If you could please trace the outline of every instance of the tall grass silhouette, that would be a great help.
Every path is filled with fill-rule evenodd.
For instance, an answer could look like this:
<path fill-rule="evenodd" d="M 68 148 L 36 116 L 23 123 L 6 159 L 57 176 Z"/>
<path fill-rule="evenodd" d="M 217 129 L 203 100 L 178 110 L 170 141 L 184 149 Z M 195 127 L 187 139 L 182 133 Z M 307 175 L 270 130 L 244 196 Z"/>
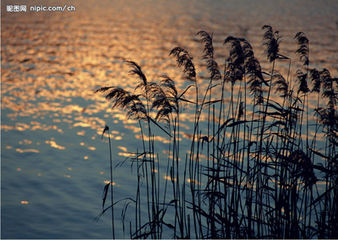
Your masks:
<path fill-rule="evenodd" d="M 333 77 L 327 69 L 318 70 L 310 67 L 310 48 L 309 41 L 304 33 L 300 32 L 295 35 L 296 53 L 303 66 L 291 75 L 291 59 L 281 53 L 280 44 L 282 37 L 270 25 L 262 27 L 264 52 L 271 67 L 264 71 L 247 39 L 228 36 L 224 41 L 230 52 L 221 68 L 214 57 L 213 36 L 204 31 L 197 32 L 203 47 L 203 55 L 210 78 L 206 89 L 201 90 L 200 85 L 202 80 L 198 79 L 193 59 L 185 49 L 177 46 L 168 54 L 176 59 L 178 67 L 183 68 L 183 73 L 192 83 L 181 92 L 176 88 L 175 81 L 166 75 L 161 76 L 161 81 L 157 83 L 149 82 L 138 63 L 127 61 L 131 68 L 130 72 L 141 80 L 132 93 L 116 86 L 98 88 L 95 92 L 105 92 L 107 100 L 112 102 L 112 108 L 118 107 L 127 110 L 127 117 L 138 120 L 140 129 L 143 149 L 127 159 L 137 170 L 136 184 L 137 190 L 134 197 L 118 200 L 102 211 L 98 218 L 110 208 L 115 208 L 122 200 L 126 203 L 121 209 L 123 219 L 123 230 L 126 234 L 126 223 L 132 238 L 161 238 L 165 237 L 182 238 L 338 238 L 338 116 L 337 111 L 338 79 Z M 195 110 L 190 135 L 190 149 L 183 149 L 180 117 L 183 109 L 182 105 L 189 105 Z M 155 147 L 154 127 L 168 139 L 167 159 L 160 159 Z M 288 65 L 289 72 L 284 76 L 277 70 L 280 63 Z M 128 223 L 124 221 L 126 213 L 134 215 L 134 221 Z M 318 141 L 323 132 L 325 136 L 324 145 Z M 103 205 L 108 193 L 107 185 L 104 189 Z M 159 166 L 166 160 L 165 174 Z M 128 209 L 129 204 L 134 204 L 134 212 Z M 313 109 L 309 98 L 317 102 Z M 148 211 L 141 211 L 145 206 Z"/>

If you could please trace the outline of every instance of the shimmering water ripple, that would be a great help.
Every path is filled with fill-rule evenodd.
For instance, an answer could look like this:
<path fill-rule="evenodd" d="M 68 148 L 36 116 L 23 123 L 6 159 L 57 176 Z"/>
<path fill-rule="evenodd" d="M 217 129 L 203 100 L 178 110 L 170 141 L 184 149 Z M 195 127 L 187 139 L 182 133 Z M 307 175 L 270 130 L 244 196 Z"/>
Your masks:
<path fill-rule="evenodd" d="M 111 233 L 109 215 L 105 216 L 97 224 L 93 220 L 101 210 L 101 196 L 104 182 L 109 180 L 108 149 L 107 140 L 101 141 L 101 134 L 105 123 L 112 129 L 115 162 L 122 162 L 128 154 L 142 148 L 139 138 L 140 132 L 135 121 L 125 119 L 125 113 L 119 110 L 111 111 L 101 95 L 94 95 L 93 90 L 101 86 L 118 85 L 132 91 L 139 80 L 128 75 L 129 68 L 124 60 L 132 60 L 140 64 L 151 81 L 157 81 L 160 75 L 166 74 L 177 81 L 178 87 L 182 89 L 190 83 L 181 79 L 181 71 L 168 54 L 173 47 L 181 46 L 187 49 L 194 58 L 201 81 L 206 76 L 205 63 L 201 61 L 202 46 L 195 34 L 201 29 L 213 34 L 217 60 L 222 64 L 227 53 L 222 41 L 228 36 L 246 37 L 253 46 L 256 54 L 265 68 L 269 66 L 262 53 L 262 25 L 269 24 L 283 36 L 280 52 L 296 60 L 294 53 L 296 46 L 293 37 L 299 31 L 305 32 L 310 41 L 310 58 L 313 67 L 327 68 L 333 73 L 338 68 L 337 21 L 338 2 L 334 1 L 308 1 L 304 0 L 292 2 L 278 1 L 150 1 L 126 1 L 44 1 L 44 5 L 75 5 L 76 12 L 7 13 L 6 7 L 11 1 L 2 1 L 1 102 L 1 136 L 2 238 L 109 238 Z M 115 190 L 118 197 L 134 197 L 135 173 L 130 172 L 130 164 L 124 164 L 115 171 Z M 181 114 L 183 129 L 188 135 L 190 114 Z M 159 137 L 157 146 L 165 154 L 167 149 L 164 137 Z M 288 67 L 282 65 L 279 70 L 285 73 Z M 16 4 L 36 4 L 17 0 Z M 118 219 L 117 230 L 121 233 L 121 226 Z M 292 64 L 295 69 L 299 66 L 297 62 Z"/>

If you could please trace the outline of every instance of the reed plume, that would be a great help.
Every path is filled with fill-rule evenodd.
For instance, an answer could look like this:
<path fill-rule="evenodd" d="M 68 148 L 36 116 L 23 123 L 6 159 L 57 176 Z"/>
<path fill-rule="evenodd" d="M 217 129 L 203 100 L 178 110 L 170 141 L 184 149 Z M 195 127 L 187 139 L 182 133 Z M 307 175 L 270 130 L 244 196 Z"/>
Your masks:
<path fill-rule="evenodd" d="M 203 50 L 204 54 L 201 58 L 207 61 L 207 68 L 210 74 L 211 79 L 214 80 L 220 80 L 221 78 L 221 74 L 217 63 L 214 59 L 214 48 L 212 42 L 212 35 L 210 35 L 206 32 L 205 31 L 201 31 L 196 34 L 201 36 L 201 42 L 204 43 L 204 48 Z"/>
<path fill-rule="evenodd" d="M 266 46 L 266 49 L 264 53 L 266 54 L 269 61 L 272 62 L 281 56 L 279 53 L 279 45 L 281 41 L 281 37 L 279 35 L 279 31 L 276 31 L 274 32 L 272 27 L 268 25 L 264 25 L 261 29 L 266 30 L 263 36 L 263 46 Z"/>
<path fill-rule="evenodd" d="M 130 74 L 135 75 L 137 75 L 142 81 L 141 85 L 146 86 L 147 84 L 147 79 L 144 73 L 143 73 L 141 68 L 136 62 L 132 61 L 125 61 L 129 64 L 128 65 L 132 67 L 131 71 L 130 69 Z"/>
<path fill-rule="evenodd" d="M 317 69 L 313 69 L 310 71 L 311 81 L 313 83 L 313 87 L 311 91 L 311 92 L 315 92 L 319 93 L 321 88 L 321 80 L 320 73 Z"/>
<path fill-rule="evenodd" d="M 298 32 L 294 38 L 295 39 L 297 40 L 298 48 L 296 51 L 296 54 L 300 57 L 300 61 L 303 62 L 304 65 L 309 65 L 309 41 L 305 34 L 302 32 Z"/>
<path fill-rule="evenodd" d="M 172 49 L 169 55 L 169 56 L 172 55 L 175 57 L 176 57 L 177 61 L 179 67 L 183 66 L 184 68 L 183 72 L 186 74 L 189 79 L 195 81 L 196 74 L 195 67 L 192 61 L 193 58 L 192 58 L 186 50 L 180 47 L 174 47 L 176 48 Z"/>
<path fill-rule="evenodd" d="M 245 65 L 246 74 L 250 75 L 249 76 L 249 81 L 247 82 L 251 85 L 249 85 L 250 93 L 254 95 L 254 105 L 258 105 L 263 103 L 263 88 L 262 86 L 264 82 L 264 85 L 268 86 L 268 84 L 265 80 L 262 73 L 261 66 L 257 58 L 254 56 L 253 51 L 250 44 L 250 48 L 246 47 L 246 52 L 247 52 L 246 56 L 250 56 L 246 58 Z"/>
<path fill-rule="evenodd" d="M 127 117 L 142 120 L 140 119 L 144 120 L 148 119 L 147 114 L 147 112 L 145 106 L 140 99 L 140 95 L 135 95 L 119 87 L 103 87 L 96 90 L 95 89 L 95 93 L 100 92 L 105 92 L 109 90 L 110 90 L 108 94 L 104 97 L 109 101 L 110 99 L 112 102 L 112 109 L 117 108 L 115 107 L 120 107 L 127 110 Z"/>
<path fill-rule="evenodd" d="M 309 92 L 311 90 L 308 88 L 307 79 L 307 74 L 302 72 L 301 70 L 297 70 L 297 78 L 299 82 L 299 85 L 298 94 L 301 93 L 305 94 Z"/>
<path fill-rule="evenodd" d="M 245 61 L 245 57 L 241 42 L 245 40 L 242 38 L 236 38 L 232 36 L 228 36 L 224 41 L 224 44 L 230 44 L 231 48 L 229 52 L 229 56 L 227 60 L 228 65 L 227 66 L 226 75 L 230 76 L 230 80 L 233 84 L 237 81 L 241 81 L 242 80 L 245 73 L 244 64 Z"/>
<path fill-rule="evenodd" d="M 280 74 L 274 74 L 273 78 L 274 80 L 274 86 L 276 86 L 275 93 L 279 93 L 281 94 L 280 97 L 284 98 L 288 96 L 289 94 L 289 86 L 284 77 Z"/>
<path fill-rule="evenodd" d="M 171 122 L 170 114 L 173 113 L 179 114 L 179 102 L 177 102 L 181 99 L 178 95 L 177 88 L 176 90 L 175 82 L 167 76 L 162 76 L 161 84 L 161 91 L 157 93 L 154 100 L 152 103 L 152 109 L 158 109 L 155 120 L 159 121 L 163 120 L 167 122 L 167 123 L 169 127 Z"/>

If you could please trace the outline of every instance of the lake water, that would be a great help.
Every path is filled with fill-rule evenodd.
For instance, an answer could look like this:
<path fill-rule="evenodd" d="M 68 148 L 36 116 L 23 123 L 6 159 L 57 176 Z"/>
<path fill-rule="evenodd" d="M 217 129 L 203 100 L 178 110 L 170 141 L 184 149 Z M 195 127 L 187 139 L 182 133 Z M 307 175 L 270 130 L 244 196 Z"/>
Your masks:
<path fill-rule="evenodd" d="M 125 113 L 117 109 L 111 111 L 102 94 L 92 93 L 98 87 L 116 85 L 131 91 L 138 83 L 138 79 L 128 74 L 130 68 L 124 61 L 131 60 L 141 65 L 149 80 L 158 81 L 160 76 L 165 74 L 176 80 L 177 85 L 181 90 L 190 83 L 182 78 L 181 69 L 176 67 L 175 59 L 167 55 L 176 46 L 184 47 L 194 58 L 199 77 L 206 77 L 205 63 L 201 60 L 203 45 L 198 41 L 197 32 L 203 30 L 213 34 L 217 59 L 222 63 L 227 55 L 223 42 L 228 35 L 248 38 L 264 68 L 268 66 L 262 48 L 262 25 L 269 24 L 282 35 L 281 53 L 294 59 L 293 68 L 300 66 L 295 55 L 296 45 L 293 38 L 298 31 L 304 32 L 310 40 L 310 60 L 313 67 L 330 69 L 332 75 L 337 75 L 338 63 L 338 1 L 332 0 L 315 1 L 301 0 L 294 1 L 246 0 L 189 0 L 153 1 L 149 0 L 99 1 L 43 1 L 43 6 L 74 6 L 76 11 L 52 12 L 30 11 L 30 7 L 40 7 L 41 2 L 17 0 L 14 5 L 27 5 L 27 12 L 8 12 L 8 5 L 13 5 L 14 1 L 1 1 L 1 20 L 1 189 L 1 238 L 111 238 L 110 218 L 108 213 L 97 222 L 92 221 L 101 212 L 103 187 L 109 179 L 109 152 L 107 138 L 101 141 L 102 128 L 107 124 L 112 132 L 114 159 L 115 164 L 121 162 L 132 152 L 142 149 L 137 122 L 125 119 Z M 116 199 L 135 196 L 136 177 L 128 162 L 114 169 L 114 189 Z M 116 208 L 116 238 L 130 237 L 122 234 L 120 219 L 122 204 Z M 187 112 L 182 118 L 182 131 L 188 134 L 192 131 L 189 124 L 192 118 Z M 156 141 L 158 149 L 165 154 L 166 140 L 164 136 Z M 281 65 L 279 71 L 286 72 L 288 67 Z"/>

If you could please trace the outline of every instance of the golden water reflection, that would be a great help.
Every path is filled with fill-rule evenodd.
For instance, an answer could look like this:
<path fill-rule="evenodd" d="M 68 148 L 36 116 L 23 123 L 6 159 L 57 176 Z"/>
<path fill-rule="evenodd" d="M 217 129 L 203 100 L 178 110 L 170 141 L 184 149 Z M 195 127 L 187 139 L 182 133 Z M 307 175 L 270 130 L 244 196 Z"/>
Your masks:
<path fill-rule="evenodd" d="M 53 139 L 52 137 L 52 140 L 46 140 L 45 143 L 50 145 L 51 147 L 56 148 L 62 150 L 63 150 L 67 149 L 63 146 L 58 145 Z"/>
<path fill-rule="evenodd" d="M 41 151 L 34 149 L 23 149 L 25 150 L 17 148 L 16 151 L 21 153 L 32 152 L 38 153 Z"/>
<path fill-rule="evenodd" d="M 72 33 L 73 39 L 59 31 L 59 27 L 52 27 L 51 31 L 45 32 L 37 27 L 20 29 L 32 45 L 28 45 L 17 37 L 18 32 L 15 24 L 5 24 L 3 32 L 6 36 L 2 44 L 6 50 L 2 52 L 2 108 L 9 110 L 6 117 L 13 120 L 15 124 L 2 123 L 1 127 L 3 131 L 16 130 L 22 131 L 33 130 L 55 130 L 62 135 L 68 130 L 59 126 L 63 121 L 69 123 L 68 127 L 90 128 L 100 135 L 105 124 L 119 124 L 123 129 L 120 134 L 112 133 L 113 140 L 129 140 L 124 138 L 125 130 L 132 130 L 136 139 L 141 139 L 140 130 L 136 120 L 126 119 L 126 113 L 118 109 L 110 111 L 110 104 L 105 101 L 102 95 L 94 94 L 93 91 L 100 86 L 113 85 L 120 86 L 131 92 L 139 82 L 138 78 L 128 75 L 129 69 L 123 60 L 133 60 L 138 61 L 151 81 L 158 82 L 161 75 L 166 74 L 176 80 L 177 86 L 181 92 L 189 84 L 181 77 L 181 69 L 176 68 L 175 60 L 167 57 L 170 50 L 178 44 L 187 47 L 193 56 L 199 73 L 198 80 L 201 89 L 206 89 L 208 80 L 205 63 L 200 59 L 202 52 L 202 46 L 192 34 L 190 38 L 179 35 L 172 35 L 174 28 L 163 28 L 159 31 L 155 30 L 157 26 L 148 22 L 152 26 L 140 37 L 140 31 L 122 27 L 111 26 L 111 32 L 107 31 L 106 27 L 101 26 L 97 29 L 85 21 L 83 27 Z M 191 125 L 194 118 L 191 112 L 182 112 L 180 116 L 180 125 L 182 132 L 179 141 L 191 138 Z M 224 47 L 221 43 L 227 32 L 223 30 L 215 35 L 215 50 L 221 63 L 226 56 Z M 249 31 L 248 36 L 254 46 L 259 46 L 261 39 L 257 31 Z M 170 141 L 164 136 L 155 136 L 155 140 L 166 144 Z M 333 55 L 323 47 L 324 53 L 319 58 L 325 55 L 329 59 L 334 59 Z M 279 66 L 278 72 L 287 73 L 288 64 Z M 243 91 L 243 85 L 235 85 L 233 89 L 235 93 Z M 47 142 L 53 147 L 63 150 L 66 148 L 53 142 Z M 217 100 L 221 92 L 216 88 L 212 99 Z M 17 23 L 29 21 L 23 14 L 22 19 L 16 18 Z M 282 100 L 272 93 L 271 99 L 279 103 Z M 86 137 L 86 130 L 78 130 L 77 135 Z M 288 52 L 292 52 L 291 45 L 286 44 L 282 46 Z M 200 122 L 206 122 L 207 114 L 201 114 Z M 24 117 L 32 118 L 40 121 L 20 121 Z M 89 30 L 97 33 L 89 38 L 87 36 Z M 315 108 L 317 103 L 310 101 L 310 109 Z M 193 92 L 187 91 L 187 97 L 193 99 Z M 70 29 L 76 30 L 76 24 L 70 23 Z M 315 121 L 314 115 L 310 115 L 308 120 Z M 49 116 L 54 124 L 46 123 Z M 226 92 L 230 92 L 230 86 L 226 86 Z M 251 110 L 247 108 L 247 115 L 250 116 Z M 140 40 L 144 49 L 139 48 Z M 266 65 L 266 61 L 262 57 L 261 61 Z M 252 99 L 248 97 L 247 102 L 251 103 Z M 188 111 L 191 106 L 185 105 Z M 90 151 L 96 149 L 89 146 Z M 42 36 L 39 39 L 33 36 Z M 120 155 L 126 156 L 125 152 Z"/>

